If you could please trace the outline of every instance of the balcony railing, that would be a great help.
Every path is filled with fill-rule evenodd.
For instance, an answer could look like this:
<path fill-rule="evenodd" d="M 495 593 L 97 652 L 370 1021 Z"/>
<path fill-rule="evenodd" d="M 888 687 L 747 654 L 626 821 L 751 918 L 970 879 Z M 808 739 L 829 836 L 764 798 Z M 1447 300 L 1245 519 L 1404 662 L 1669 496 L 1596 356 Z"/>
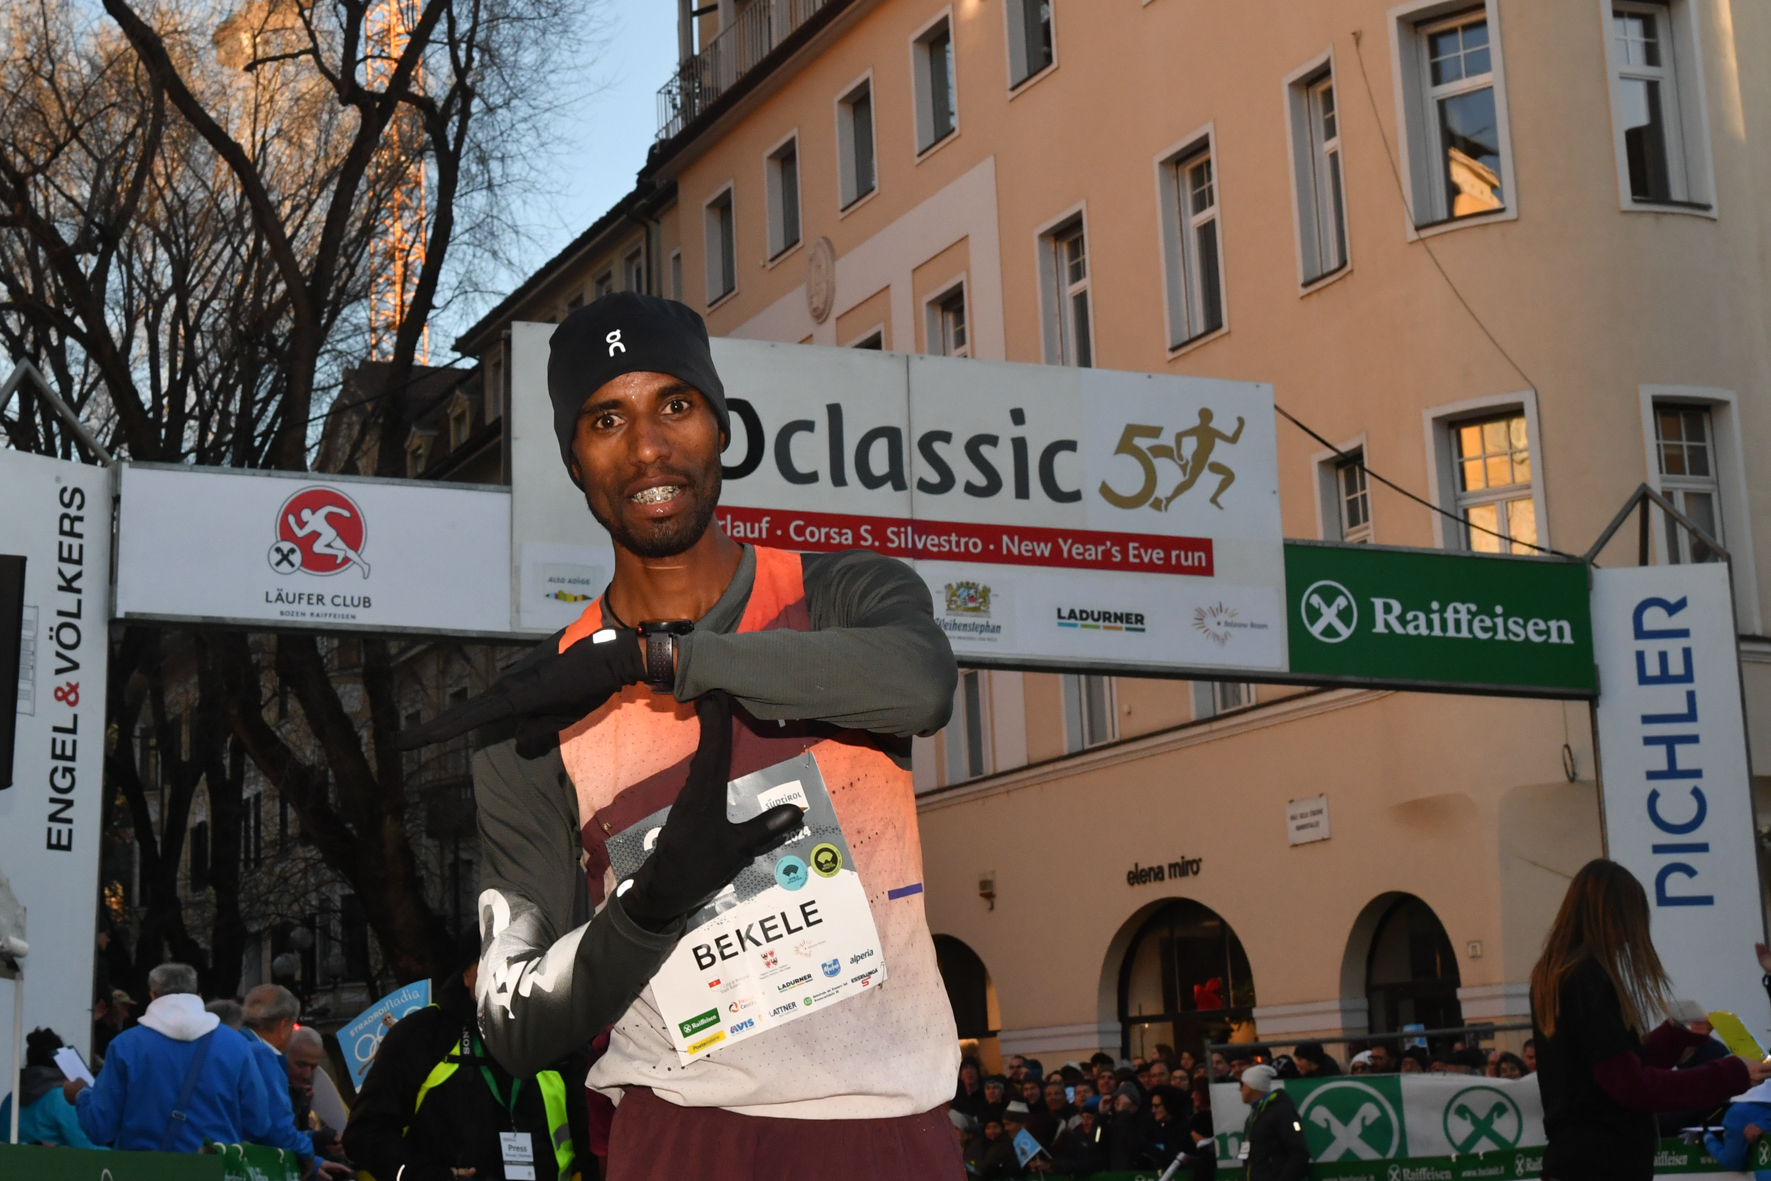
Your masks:
<path fill-rule="evenodd" d="M 677 74 L 658 91 L 659 140 L 667 140 L 677 135 L 749 72 L 763 62 L 773 50 L 833 0 L 752 0 L 728 27 L 680 65 Z"/>

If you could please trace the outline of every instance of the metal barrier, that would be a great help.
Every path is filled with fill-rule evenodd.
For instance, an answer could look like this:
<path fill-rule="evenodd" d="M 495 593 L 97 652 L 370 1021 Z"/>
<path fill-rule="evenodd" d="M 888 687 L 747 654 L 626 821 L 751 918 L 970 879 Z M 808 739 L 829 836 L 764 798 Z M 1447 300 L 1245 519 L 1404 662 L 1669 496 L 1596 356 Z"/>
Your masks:
<path fill-rule="evenodd" d="M 1275 1048 L 1295 1049 L 1296 1045 L 1311 1042 L 1327 1045 L 1344 1045 L 1356 1042 L 1374 1043 L 1381 1042 L 1409 1043 L 1418 1039 L 1430 1043 L 1432 1039 L 1463 1039 L 1467 1044 L 1492 1040 L 1495 1033 L 1530 1031 L 1534 1028 L 1530 1022 L 1501 1023 L 1476 1023 L 1448 1028 L 1378 1032 L 1334 1037 L 1309 1036 L 1286 1039 L 1264 1039 L 1252 1042 L 1208 1043 L 1205 1048 L 1207 1066 L 1215 1053 L 1224 1052 L 1228 1061 L 1230 1051 L 1263 1053 L 1271 1057 Z"/>

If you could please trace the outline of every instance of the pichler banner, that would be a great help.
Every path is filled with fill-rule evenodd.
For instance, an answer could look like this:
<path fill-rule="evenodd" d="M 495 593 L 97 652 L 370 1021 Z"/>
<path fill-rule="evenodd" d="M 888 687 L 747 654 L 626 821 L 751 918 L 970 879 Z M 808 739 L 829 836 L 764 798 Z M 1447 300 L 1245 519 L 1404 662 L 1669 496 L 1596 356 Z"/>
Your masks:
<path fill-rule="evenodd" d="M 929 586 L 938 621 L 967 665 L 1272 674 L 1286 669 L 1284 582 L 1272 389 L 1255 383 L 825 348 L 720 338 L 711 342 L 731 410 L 732 436 L 724 453 L 720 524 L 738 540 L 807 552 L 866 548 L 910 562 Z M 517 628 L 550 632 L 574 620 L 613 574 L 613 550 L 560 463 L 545 386 L 549 325 L 517 324 L 512 333 L 512 556 Z"/>

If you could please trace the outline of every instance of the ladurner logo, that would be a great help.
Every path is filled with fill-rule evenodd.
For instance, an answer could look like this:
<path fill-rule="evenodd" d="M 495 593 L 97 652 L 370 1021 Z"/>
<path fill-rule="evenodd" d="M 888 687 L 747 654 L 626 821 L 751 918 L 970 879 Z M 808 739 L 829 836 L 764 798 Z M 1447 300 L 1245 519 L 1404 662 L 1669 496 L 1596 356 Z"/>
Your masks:
<path fill-rule="evenodd" d="M 357 503 L 335 488 L 319 486 L 302 489 L 287 499 L 278 511 L 275 526 L 276 539 L 267 556 L 272 569 L 281 574 L 305 573 L 324 576 L 336 574 L 355 565 L 366 580 L 370 575 L 370 565 L 361 555 L 366 543 L 366 521 Z"/>
<path fill-rule="evenodd" d="M 1146 632 L 1146 616 L 1138 612 L 1106 610 L 1090 608 L 1060 606 L 1055 609 L 1057 627 L 1078 629 L 1132 632 Z"/>

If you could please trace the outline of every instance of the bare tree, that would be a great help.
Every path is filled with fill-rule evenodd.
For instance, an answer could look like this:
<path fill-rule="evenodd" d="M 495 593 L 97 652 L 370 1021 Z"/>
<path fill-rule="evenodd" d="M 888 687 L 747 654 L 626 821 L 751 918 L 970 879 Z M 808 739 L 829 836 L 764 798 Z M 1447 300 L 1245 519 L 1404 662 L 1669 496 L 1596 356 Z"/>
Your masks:
<path fill-rule="evenodd" d="M 202 0 L 145 5 L 104 0 L 111 26 L 83 24 L 73 0 L 33 0 L 0 13 L 0 345 L 38 362 L 62 395 L 121 456 L 304 471 L 344 362 L 364 352 L 370 244 L 403 175 L 424 167 L 429 187 L 421 263 L 396 334 L 383 395 L 371 408 L 381 468 L 394 471 L 406 389 L 426 322 L 479 265 L 498 257 L 494 230 L 506 223 L 502 195 L 532 159 L 560 58 L 571 59 L 587 8 L 567 0 L 423 0 L 397 54 L 369 36 L 366 0 L 249 0 L 228 12 Z M 425 973 L 448 939 L 425 899 L 404 817 L 409 804 L 401 761 L 390 744 L 399 724 L 390 642 L 364 642 L 365 724 L 345 710 L 314 636 L 176 635 L 132 625 L 117 645 L 112 667 L 113 785 L 128 801 L 142 861 L 149 931 L 160 946 L 189 952 L 175 891 L 184 825 L 198 782 L 209 788 L 219 865 L 232 864 L 244 757 L 277 789 L 327 863 L 355 889 L 398 977 Z M 166 695 L 167 652 L 190 652 L 197 683 L 189 714 L 226 723 L 197 725 L 158 784 L 144 784 L 124 736 L 174 725 Z M 23 393 L 0 417 L 14 447 L 73 457 L 80 448 L 31 393 Z M 313 744 L 297 744 L 265 718 L 265 684 L 275 678 L 292 690 Z M 221 978 L 237 970 L 239 915 L 218 906 L 212 942 Z M 148 822 L 147 791 L 166 787 L 159 837 Z"/>

